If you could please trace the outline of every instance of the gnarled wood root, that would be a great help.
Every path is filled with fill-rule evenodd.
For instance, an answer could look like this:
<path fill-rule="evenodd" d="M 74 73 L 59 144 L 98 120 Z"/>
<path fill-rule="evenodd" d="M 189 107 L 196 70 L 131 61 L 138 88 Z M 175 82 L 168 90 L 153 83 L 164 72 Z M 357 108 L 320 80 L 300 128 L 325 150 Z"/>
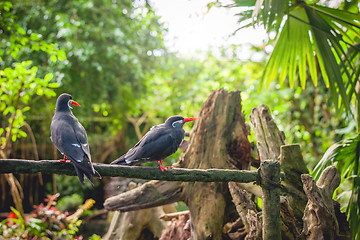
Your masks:
<path fill-rule="evenodd" d="M 338 218 L 335 211 L 334 205 L 336 205 L 332 199 L 333 193 L 340 183 L 340 175 L 334 166 L 329 166 L 322 173 L 317 183 L 315 183 L 311 176 L 307 174 L 302 174 L 301 178 L 304 186 L 304 190 L 308 199 L 308 202 L 305 209 L 303 219 L 304 225 L 301 237 L 308 240 L 323 240 L 346 239 L 351 239 L 347 232 L 339 232 L 339 225 Z"/>

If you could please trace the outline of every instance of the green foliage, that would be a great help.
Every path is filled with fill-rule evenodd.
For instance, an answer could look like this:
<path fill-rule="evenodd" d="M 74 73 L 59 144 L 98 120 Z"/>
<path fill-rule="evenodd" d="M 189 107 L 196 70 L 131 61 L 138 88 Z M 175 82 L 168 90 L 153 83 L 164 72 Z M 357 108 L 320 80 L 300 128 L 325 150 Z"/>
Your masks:
<path fill-rule="evenodd" d="M 61 175 L 55 175 L 56 182 L 58 183 L 57 186 L 57 191 L 61 193 L 62 197 L 63 198 L 72 196 L 75 198 L 71 200 L 77 201 L 78 199 L 77 195 L 79 196 L 83 199 L 85 199 L 85 193 L 86 191 L 90 191 L 94 188 L 89 181 L 85 181 L 84 185 L 83 187 L 79 181 L 74 181 L 74 177 L 73 176 Z M 51 184 L 48 187 L 48 191 L 51 192 L 52 188 Z M 95 184 L 98 184 L 97 180 Z M 73 196 L 74 193 L 76 193 L 77 194 Z"/>
<path fill-rule="evenodd" d="M 77 116 L 92 116 L 96 118 L 108 117 L 112 123 L 107 126 L 114 134 L 123 124 L 124 113 L 131 113 L 136 110 L 137 101 L 145 97 L 147 77 L 155 73 L 154 69 L 158 64 L 159 55 L 164 55 L 163 33 L 164 27 L 158 22 L 158 18 L 149 5 L 142 1 L 133 1 L 129 0 L 117 1 L 104 0 L 83 2 L 78 0 L 74 1 L 37 1 L 36 6 L 30 2 L 15 2 L 14 7 L 22 24 L 28 28 L 38 31 L 47 41 L 56 43 L 66 53 L 68 60 L 56 66 L 51 65 L 41 54 L 30 54 L 35 64 L 45 65 L 41 71 L 48 71 L 53 73 L 61 87 L 57 93 L 67 92 L 73 95 L 78 102 L 90 103 L 79 110 Z"/>
<path fill-rule="evenodd" d="M 41 34 L 30 32 L 32 31 L 25 31 L 18 22 L 20 21 L 17 16 L 13 13 L 13 4 L 9 1 L 0 2 L 0 27 L 2 30 L 0 33 L 2 39 L 2 43 L 0 49 L 0 65 L 10 65 L 14 60 L 18 60 L 24 52 L 28 52 L 39 51 L 43 52 L 49 55 L 52 62 L 56 62 L 58 60 L 63 61 L 66 59 L 65 52 L 58 49 L 54 44 L 50 43 L 50 44 L 43 40 L 41 40 L 42 36 Z"/>
<path fill-rule="evenodd" d="M 42 203 L 35 207 L 34 211 L 31 213 L 31 217 L 25 220 L 16 209 L 11 207 L 12 214 L 0 223 L 0 234 L 3 239 L 31 239 L 40 238 L 45 240 L 48 239 L 82 239 L 75 235 L 82 221 L 77 219 L 71 221 L 67 220 L 67 214 L 60 211 L 55 208 L 56 203 L 55 201 L 58 195 L 53 195 L 44 200 L 48 203 L 46 205 Z M 95 235 L 93 239 L 97 239 Z"/>
<path fill-rule="evenodd" d="M 51 81 L 53 77 L 53 73 L 43 74 L 44 78 L 38 78 L 38 73 L 39 67 L 33 65 L 31 60 L 17 62 L 24 52 L 41 51 L 53 58 L 64 60 L 66 59 L 65 53 L 57 49 L 54 45 L 41 40 L 41 35 L 34 33 L 29 33 L 24 30 L 18 22 L 18 18 L 13 14 L 13 4 L 9 1 L 4 1 L 0 3 L 0 28 L 2 29 L 0 33 L 2 43 L 0 47 L 0 65 L 4 67 L 0 72 L 0 100 L 1 122 L 0 130 L 1 150 L 2 157 L 6 157 L 5 151 L 11 139 L 14 143 L 19 138 L 28 136 L 22 129 L 26 118 L 25 114 L 31 109 L 30 104 L 31 100 L 36 96 L 44 96 L 48 98 L 52 97 L 56 95 L 53 89 L 59 87 L 59 84 Z"/>
<path fill-rule="evenodd" d="M 175 207 L 177 212 L 179 212 L 189 210 L 187 206 L 184 202 L 177 202 L 176 204 L 175 202 Z"/>
<path fill-rule="evenodd" d="M 148 119 L 161 118 L 156 124 L 163 122 L 169 116 L 179 114 L 186 116 L 196 116 L 204 100 L 208 97 L 212 90 L 223 88 L 230 90 L 234 90 L 239 89 L 245 92 L 249 86 L 254 83 L 257 77 L 257 72 L 255 68 L 262 68 L 261 64 L 257 63 L 239 64 L 234 53 L 237 50 L 235 46 L 230 52 L 228 57 L 224 52 L 221 56 L 216 57 L 209 51 L 204 59 L 186 58 L 170 53 L 160 58 L 161 65 L 156 69 L 157 74 L 153 76 L 149 76 L 147 98 L 141 99 L 134 115 L 148 113 Z"/>
<path fill-rule="evenodd" d="M 236 1 L 235 6 L 239 5 L 255 6 L 255 10 L 248 10 L 246 15 L 244 12 L 240 20 L 245 20 L 250 17 L 264 24 L 265 27 L 270 33 L 274 28 L 277 35 L 275 47 L 267 64 L 262 77 L 260 87 L 265 83 L 268 88 L 270 82 L 276 79 L 282 84 L 287 77 L 290 87 L 294 86 L 295 79 L 298 78 L 303 89 L 310 78 L 317 87 L 319 73 L 324 81 L 327 87 L 330 87 L 332 99 L 335 108 L 342 107 L 350 114 L 353 114 L 350 104 L 351 100 L 356 100 L 359 98 L 356 93 L 355 88 L 355 83 L 358 78 L 360 71 L 356 63 L 360 57 L 358 44 L 360 39 L 359 32 L 360 26 L 358 19 L 358 15 L 343 10 L 330 8 L 300 1 L 293 2 L 283 1 Z M 288 16 L 285 18 L 284 12 Z"/>
<path fill-rule="evenodd" d="M 88 239 L 91 240 L 100 240 L 103 239 L 99 236 L 95 234 L 94 234 Z"/>
<path fill-rule="evenodd" d="M 84 199 L 83 197 L 76 193 L 73 194 L 69 196 L 66 196 L 62 197 L 57 203 L 57 208 L 61 211 L 68 211 L 72 210 L 77 209 L 77 207 L 83 203 Z"/>
<path fill-rule="evenodd" d="M 0 70 L 0 107 L 1 115 L 6 119 L 8 119 L 8 127 L 0 127 L 1 144 L 5 147 L 7 139 L 5 136 L 11 136 L 12 141 L 15 142 L 18 138 L 27 136 L 27 134 L 21 129 L 25 120 L 24 113 L 30 110 L 30 101 L 36 96 L 54 97 L 56 95 L 52 88 L 58 87 L 58 84 L 50 82 L 52 78 L 52 74 L 47 74 L 43 79 L 36 77 L 38 69 L 36 66 L 30 67 L 32 63 L 31 61 L 25 61 L 20 63 L 16 63 L 14 68 L 5 68 L 4 70 Z"/>

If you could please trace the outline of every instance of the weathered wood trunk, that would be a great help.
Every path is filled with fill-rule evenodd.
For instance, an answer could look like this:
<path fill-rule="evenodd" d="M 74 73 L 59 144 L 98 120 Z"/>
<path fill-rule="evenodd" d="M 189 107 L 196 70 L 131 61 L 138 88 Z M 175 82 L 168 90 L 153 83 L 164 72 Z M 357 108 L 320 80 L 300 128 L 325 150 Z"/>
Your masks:
<path fill-rule="evenodd" d="M 218 168 L 229 169 L 249 169 L 252 156 L 252 149 L 247 137 L 249 133 L 249 129 L 245 122 L 244 116 L 241 109 L 241 100 L 239 91 L 227 93 L 225 90 L 213 91 L 202 107 L 197 120 L 190 134 L 190 141 L 176 166 L 185 168 L 202 169 Z M 105 201 L 105 208 L 110 209 L 121 209 L 121 211 L 126 211 L 157 206 L 178 201 L 184 201 L 188 206 L 190 211 L 191 225 L 191 233 L 192 239 L 223 239 L 223 226 L 228 222 L 234 222 L 238 216 L 226 183 L 174 182 L 150 181 L 139 188 L 134 190 L 112 198 Z M 133 201 L 135 199 L 140 201 Z"/>
<path fill-rule="evenodd" d="M 296 239 L 301 230 L 303 213 L 306 203 L 306 198 L 302 188 L 300 176 L 302 174 L 308 173 L 308 171 L 302 157 L 301 151 L 299 145 L 285 145 L 285 135 L 278 128 L 273 120 L 270 110 L 266 105 L 261 104 L 258 107 L 253 109 L 250 118 L 254 126 L 254 132 L 256 136 L 258 150 L 261 162 L 268 159 L 277 160 L 281 163 L 280 167 L 281 171 L 285 173 L 285 180 L 282 182 L 284 195 L 281 201 L 281 213 L 282 223 L 281 227 L 282 233 L 282 239 Z"/>
<path fill-rule="evenodd" d="M 309 174 L 303 159 L 300 146 L 296 144 L 290 145 L 284 145 L 285 136 L 278 129 L 271 116 L 269 108 L 263 104 L 252 110 L 250 118 L 254 126 L 254 131 L 256 136 L 259 155 L 261 161 L 268 159 L 276 159 L 280 161 L 281 165 L 281 170 L 285 175 L 282 185 L 283 196 L 281 196 L 281 217 L 282 223 L 281 227 L 282 239 L 316 240 L 321 239 L 350 239 L 348 227 L 345 216 L 339 210 L 339 204 L 331 199 L 335 189 L 339 184 L 341 177 L 334 166 L 328 167 L 322 174 L 318 182 L 314 182 Z"/>
<path fill-rule="evenodd" d="M 229 169 L 237 167 L 240 169 L 249 169 L 250 164 L 249 160 L 251 156 L 251 146 L 247 139 L 249 133 L 248 128 L 245 124 L 244 116 L 241 110 L 241 101 L 239 92 L 227 92 L 220 90 L 212 93 L 208 99 L 203 105 L 199 115 L 199 119 L 191 131 L 189 146 L 183 157 L 184 161 L 180 165 L 181 167 L 198 169 L 221 168 Z M 194 239 L 222 239 L 222 229 L 225 222 L 228 221 L 225 210 L 231 204 L 227 184 L 223 183 L 205 183 L 196 182 L 192 183 L 184 183 L 184 187 L 185 201 L 188 205 L 193 223 L 192 235 Z"/>

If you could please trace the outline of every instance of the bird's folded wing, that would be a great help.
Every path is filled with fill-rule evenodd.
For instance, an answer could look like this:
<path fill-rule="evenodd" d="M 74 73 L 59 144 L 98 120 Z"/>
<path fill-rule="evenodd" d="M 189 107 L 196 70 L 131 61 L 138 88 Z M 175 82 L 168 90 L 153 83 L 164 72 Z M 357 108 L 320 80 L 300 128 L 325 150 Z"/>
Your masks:
<path fill-rule="evenodd" d="M 159 128 L 154 131 L 150 131 L 131 149 L 130 149 L 126 155 L 126 159 L 133 160 L 138 159 L 161 160 L 167 151 L 167 146 L 171 146 L 174 140 L 167 130 L 163 128 Z"/>
<path fill-rule="evenodd" d="M 73 130 L 75 133 L 77 141 L 79 142 L 82 149 L 87 156 L 90 161 L 91 161 L 91 158 L 89 146 L 86 132 L 85 128 L 77 121 L 77 122 L 78 123 L 73 125 Z"/>
<path fill-rule="evenodd" d="M 80 143 L 77 138 L 73 128 L 69 123 L 65 122 L 61 122 L 58 126 L 56 130 L 56 139 L 58 139 L 58 144 L 61 145 L 62 152 L 70 159 L 76 161 L 76 162 L 80 162 L 84 161 L 84 157 L 85 153 L 82 148 Z"/>

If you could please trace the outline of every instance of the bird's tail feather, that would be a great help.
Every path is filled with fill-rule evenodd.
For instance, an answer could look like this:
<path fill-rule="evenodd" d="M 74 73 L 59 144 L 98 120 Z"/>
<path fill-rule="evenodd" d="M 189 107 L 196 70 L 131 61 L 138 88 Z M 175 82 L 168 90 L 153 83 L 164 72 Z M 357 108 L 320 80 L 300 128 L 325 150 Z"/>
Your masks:
<path fill-rule="evenodd" d="M 92 176 L 91 173 L 87 172 L 85 172 L 83 173 L 86 178 L 89 179 L 90 183 L 91 181 L 92 186 L 94 186 L 94 181 Z"/>
<path fill-rule="evenodd" d="M 111 164 L 127 165 L 129 165 L 125 160 L 125 155 L 122 156 L 110 163 Z"/>
<path fill-rule="evenodd" d="M 84 176 L 85 176 L 83 171 L 80 171 L 82 170 L 74 165 L 74 167 L 76 171 L 78 177 L 81 184 L 84 186 Z"/>
<path fill-rule="evenodd" d="M 101 179 L 102 179 L 101 175 L 94 169 L 94 171 L 93 175 L 98 178 Z"/>
<path fill-rule="evenodd" d="M 101 179 L 101 175 L 95 170 L 93 169 L 94 172 L 90 172 L 86 171 L 81 168 L 78 167 L 74 165 L 74 167 L 76 171 L 78 177 L 82 185 L 84 185 L 84 179 L 87 178 L 91 183 L 94 187 L 94 183 L 93 176 L 94 176 L 100 179 Z"/>
<path fill-rule="evenodd" d="M 97 178 L 100 179 L 102 179 L 101 175 L 95 170 L 93 164 L 92 165 L 91 161 L 89 161 L 91 167 L 92 173 L 91 174 Z"/>

